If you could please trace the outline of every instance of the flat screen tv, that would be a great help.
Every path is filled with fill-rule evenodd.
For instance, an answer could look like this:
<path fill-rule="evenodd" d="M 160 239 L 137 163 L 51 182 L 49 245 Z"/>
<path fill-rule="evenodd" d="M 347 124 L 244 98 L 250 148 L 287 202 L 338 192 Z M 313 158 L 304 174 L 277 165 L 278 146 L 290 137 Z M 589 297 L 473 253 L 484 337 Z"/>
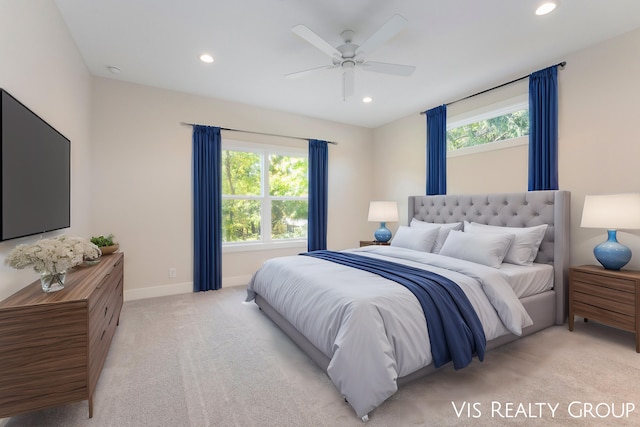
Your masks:
<path fill-rule="evenodd" d="M 0 107 L 1 182 L 0 209 L 0 240 L 2 241 L 70 227 L 70 141 L 11 95 L 6 90 L 0 89 L 1 102 Z"/>

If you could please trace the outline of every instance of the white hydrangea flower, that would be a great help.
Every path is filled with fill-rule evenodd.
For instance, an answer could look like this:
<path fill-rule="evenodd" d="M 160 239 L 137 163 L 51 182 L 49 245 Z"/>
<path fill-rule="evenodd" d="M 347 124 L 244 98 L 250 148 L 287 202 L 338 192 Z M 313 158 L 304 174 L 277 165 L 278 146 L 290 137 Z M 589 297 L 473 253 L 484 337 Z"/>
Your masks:
<path fill-rule="evenodd" d="M 37 272 L 60 273 L 80 264 L 86 259 L 93 259 L 98 258 L 101 254 L 99 248 L 88 240 L 83 238 L 66 236 L 62 235 L 56 237 L 40 240 L 32 244 L 22 244 L 15 247 L 4 261 L 9 265 L 17 269 L 22 269 L 31 266 Z"/>

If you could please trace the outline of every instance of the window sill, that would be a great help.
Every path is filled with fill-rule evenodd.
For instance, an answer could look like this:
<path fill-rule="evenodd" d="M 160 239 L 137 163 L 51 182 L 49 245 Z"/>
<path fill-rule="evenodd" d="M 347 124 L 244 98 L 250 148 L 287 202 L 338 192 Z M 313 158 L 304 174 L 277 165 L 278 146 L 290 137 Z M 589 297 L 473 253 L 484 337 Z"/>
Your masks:
<path fill-rule="evenodd" d="M 222 251 L 224 253 L 229 253 L 244 252 L 257 251 L 274 250 L 296 248 L 306 251 L 307 249 L 307 240 L 295 240 L 297 241 L 276 242 L 262 243 L 264 242 L 246 243 L 223 244 Z"/>
<path fill-rule="evenodd" d="M 465 156 L 485 152 L 509 148 L 525 145 L 528 145 L 529 141 L 529 135 L 521 137 L 489 143 L 447 152 L 447 158 Z"/>

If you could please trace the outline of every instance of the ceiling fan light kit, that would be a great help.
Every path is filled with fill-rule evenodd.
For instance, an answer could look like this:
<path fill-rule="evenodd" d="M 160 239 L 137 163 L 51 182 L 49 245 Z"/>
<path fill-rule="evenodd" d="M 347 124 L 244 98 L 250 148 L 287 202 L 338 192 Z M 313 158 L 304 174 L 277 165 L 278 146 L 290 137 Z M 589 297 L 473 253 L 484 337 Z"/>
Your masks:
<path fill-rule="evenodd" d="M 541 16 L 546 15 L 550 13 L 556 9 L 557 5 L 557 0 L 551 0 L 547 1 L 540 2 L 536 10 L 536 15 Z"/>
<path fill-rule="evenodd" d="M 340 69 L 342 73 L 342 89 L 343 101 L 354 95 L 355 89 L 355 67 L 368 71 L 400 76 L 410 76 L 415 69 L 413 66 L 378 62 L 365 61 L 365 56 L 372 52 L 394 37 L 404 29 L 409 22 L 403 17 L 396 14 L 360 45 L 353 43 L 354 31 L 346 30 L 341 33 L 343 44 L 335 47 L 304 25 L 298 25 L 291 28 L 294 33 L 321 51 L 331 57 L 332 65 L 322 66 L 287 74 L 286 77 L 292 78 L 303 77 L 316 72 L 331 69 Z"/>

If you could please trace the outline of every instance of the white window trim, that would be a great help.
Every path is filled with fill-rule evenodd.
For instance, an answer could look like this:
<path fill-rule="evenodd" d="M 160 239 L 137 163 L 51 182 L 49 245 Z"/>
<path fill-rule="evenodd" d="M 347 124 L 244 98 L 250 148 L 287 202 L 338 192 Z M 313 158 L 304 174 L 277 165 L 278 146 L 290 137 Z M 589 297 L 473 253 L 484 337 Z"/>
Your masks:
<path fill-rule="evenodd" d="M 452 117 L 451 120 L 447 120 L 447 131 L 459 127 L 480 121 L 497 117 L 525 109 L 528 109 L 528 94 L 523 94 L 511 98 L 460 114 Z M 528 135 L 520 137 L 464 148 L 452 151 L 447 150 L 447 158 L 451 158 L 465 156 L 485 152 L 504 149 L 528 144 L 529 139 Z"/>
<path fill-rule="evenodd" d="M 235 140 L 222 140 L 222 150 L 226 150 L 259 152 L 262 154 L 263 164 L 261 165 L 262 175 L 262 181 L 261 194 L 258 196 L 249 196 L 241 197 L 227 196 L 222 198 L 229 199 L 236 198 L 246 200 L 254 197 L 262 201 L 263 222 L 270 223 L 271 219 L 270 217 L 271 213 L 267 206 L 268 199 L 264 197 L 265 188 L 264 184 L 268 183 L 269 176 L 264 164 L 265 154 L 272 154 L 298 156 L 308 157 L 308 150 L 302 147 L 296 147 L 273 145 Z M 270 235 L 262 235 L 263 240 L 248 242 L 223 242 L 222 247 L 223 253 L 284 249 L 293 248 L 304 248 L 306 251 L 307 243 L 307 239 L 298 239 L 272 240 Z M 271 200 L 300 200 L 300 198 L 292 197 L 272 197 Z"/>
<path fill-rule="evenodd" d="M 299 248 L 303 250 L 307 250 L 307 240 L 303 239 L 299 239 L 295 240 L 291 239 L 286 241 L 255 242 L 245 242 L 237 243 L 239 242 L 223 243 L 222 249 L 223 253 L 230 253 L 254 251 L 273 250 L 295 248 Z"/>
<path fill-rule="evenodd" d="M 529 144 L 529 135 L 520 137 L 483 144 L 451 151 L 447 151 L 447 158 L 460 157 L 485 152 L 505 149 Z"/>
<path fill-rule="evenodd" d="M 479 108 L 455 115 L 447 119 L 447 130 L 449 130 L 476 122 L 496 117 L 524 109 L 528 107 L 528 94 L 525 94 L 514 97 Z"/>

